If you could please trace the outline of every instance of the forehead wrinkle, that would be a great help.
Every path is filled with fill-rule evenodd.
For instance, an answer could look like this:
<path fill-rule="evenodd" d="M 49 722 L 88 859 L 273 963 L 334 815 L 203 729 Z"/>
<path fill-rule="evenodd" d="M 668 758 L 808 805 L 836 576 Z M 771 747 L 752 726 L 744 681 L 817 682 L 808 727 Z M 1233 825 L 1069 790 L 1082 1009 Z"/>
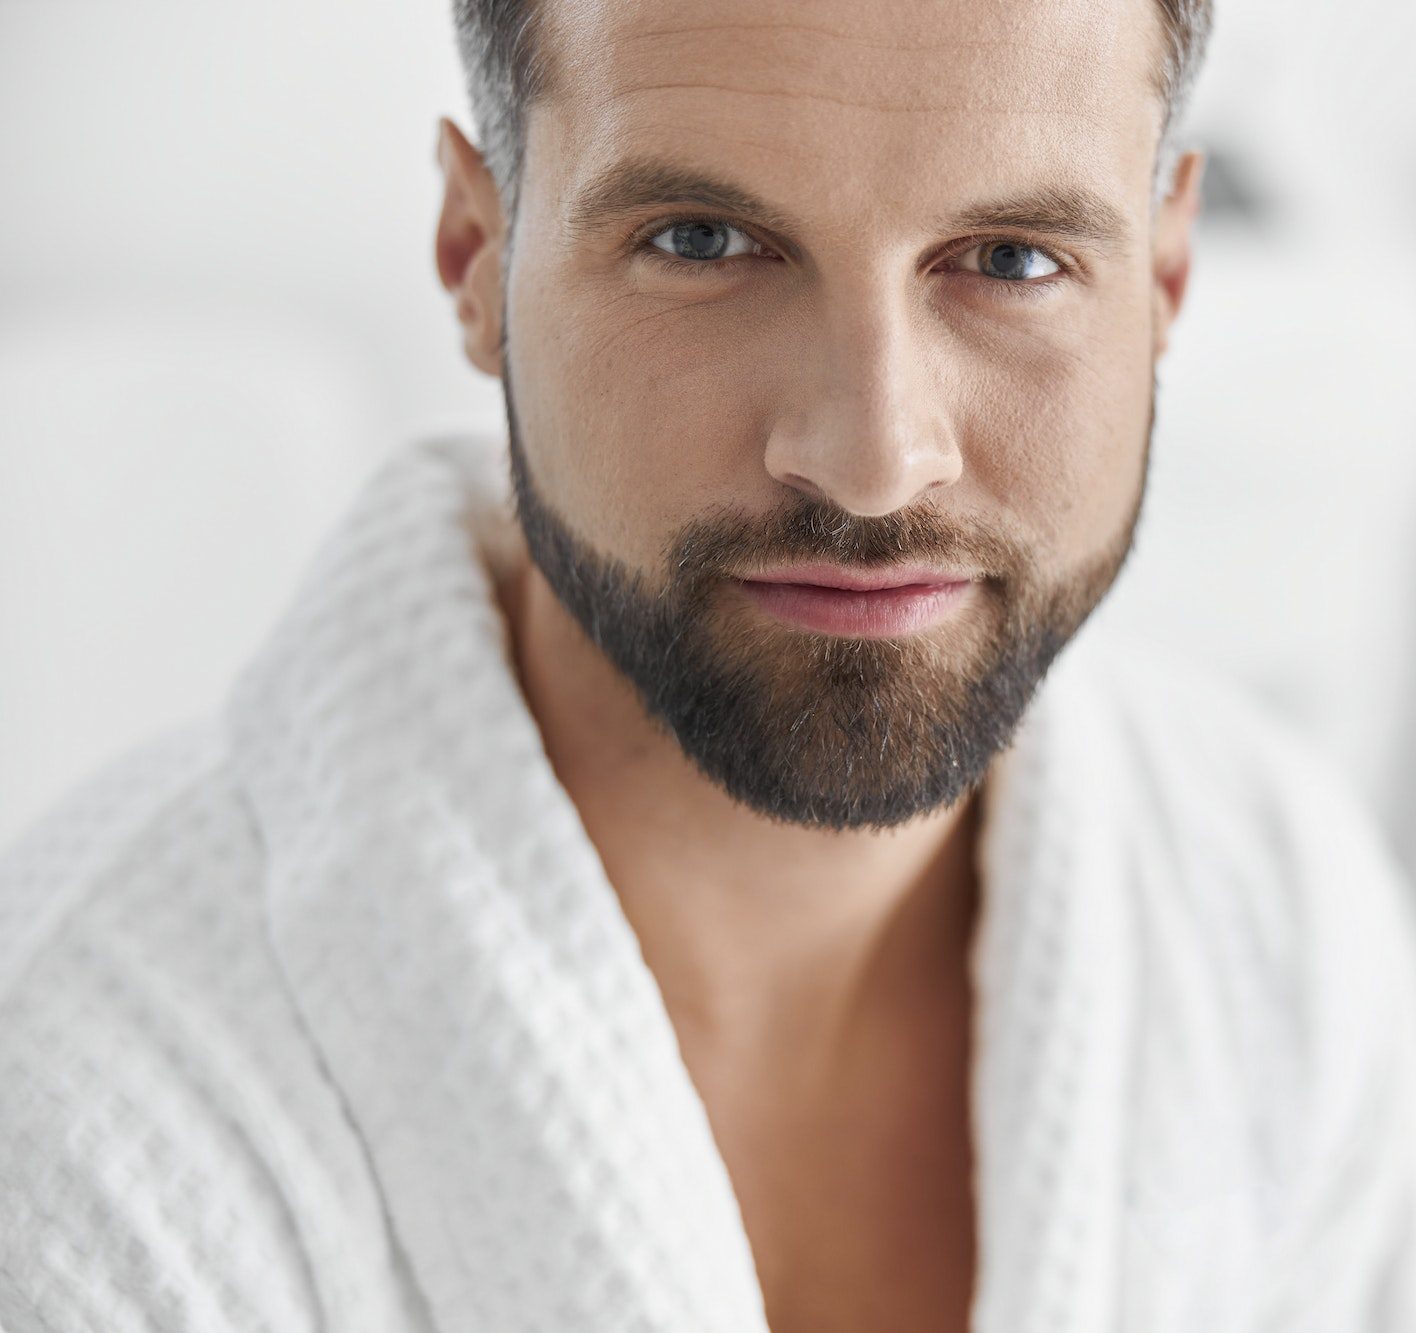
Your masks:
<path fill-rule="evenodd" d="M 1005 16 L 1016 30 L 1015 0 L 995 4 L 983 15 L 953 6 L 925 25 L 914 5 L 905 14 L 907 34 L 922 27 L 921 40 L 890 41 L 888 20 L 872 25 L 873 36 L 856 35 L 809 23 L 736 20 L 730 15 L 713 22 L 664 23 L 679 6 L 604 2 L 588 4 L 599 39 L 582 30 L 576 43 L 557 43 L 576 68 L 578 95 L 604 104 L 640 94 L 718 92 L 769 102 L 838 107 L 882 114 L 999 113 L 1088 120 L 1096 127 L 1114 125 L 1129 80 L 1116 81 L 1116 57 L 1123 57 L 1133 35 L 1117 15 L 1068 12 L 1057 40 L 990 39 L 980 35 L 980 24 Z M 932 29 L 947 22 L 963 29 L 956 35 L 937 39 Z M 1051 0 L 1022 5 L 1052 20 Z M 1136 91 L 1148 91 L 1149 78 L 1137 78 Z M 645 18 L 660 20 L 650 28 L 635 26 Z M 1038 35 L 1045 39 L 1056 30 L 1044 26 Z M 955 52 L 956 59 L 940 59 L 940 52 Z"/>
<path fill-rule="evenodd" d="M 651 92 L 672 91 L 712 91 L 740 96 L 786 100 L 794 103 L 819 102 L 850 109 L 895 114 L 979 113 L 1006 116 L 1042 115 L 1047 117 L 1079 119 L 1103 128 L 1109 124 L 1109 117 L 1103 113 L 1059 106 L 1053 103 L 1038 105 L 1023 105 L 1016 102 L 985 103 L 974 101 L 957 102 L 943 101 L 934 102 L 911 99 L 899 102 L 870 99 L 856 99 L 800 89 L 771 89 L 730 86 L 712 81 L 670 80 L 658 83 L 640 83 L 615 91 L 615 98 L 628 98 Z"/>
<path fill-rule="evenodd" d="M 992 41 L 957 39 L 934 42 L 925 41 L 906 43 L 872 40 L 858 32 L 845 32 L 804 24 L 784 22 L 772 23 L 723 22 L 715 24 L 691 25 L 624 32 L 623 37 L 627 42 L 663 37 L 698 36 L 707 33 L 727 31 L 766 32 L 795 32 L 834 39 L 875 50 L 895 52 L 936 52 L 949 49 L 999 49 L 1038 52 L 1051 56 L 1062 54 L 1075 54 L 1076 47 L 1058 43 L 1041 43 L 1002 39 Z"/>

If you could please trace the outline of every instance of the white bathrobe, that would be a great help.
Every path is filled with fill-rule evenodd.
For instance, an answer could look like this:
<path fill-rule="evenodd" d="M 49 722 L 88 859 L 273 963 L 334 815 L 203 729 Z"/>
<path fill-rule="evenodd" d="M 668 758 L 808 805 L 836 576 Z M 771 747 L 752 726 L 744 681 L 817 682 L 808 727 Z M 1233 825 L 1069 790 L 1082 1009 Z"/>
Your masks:
<path fill-rule="evenodd" d="M 446 440 L 405 448 L 377 472 L 315 559 L 295 600 L 236 681 L 225 707 L 112 763 L 33 829 L 0 863 L 0 1329 L 28 1333 L 765 1333 L 763 1300 L 735 1193 L 652 974 L 519 691 L 478 538 L 508 508 L 504 445 Z M 1412 1333 L 1416 1328 L 1416 955 L 1409 891 L 1367 814 L 1303 741 L 1238 691 L 1194 668 L 1097 638 L 1093 621 L 1061 655 L 989 779 L 979 854 L 983 907 L 971 965 L 977 1000 L 973 1095 L 979 1258 L 972 1333 Z"/>

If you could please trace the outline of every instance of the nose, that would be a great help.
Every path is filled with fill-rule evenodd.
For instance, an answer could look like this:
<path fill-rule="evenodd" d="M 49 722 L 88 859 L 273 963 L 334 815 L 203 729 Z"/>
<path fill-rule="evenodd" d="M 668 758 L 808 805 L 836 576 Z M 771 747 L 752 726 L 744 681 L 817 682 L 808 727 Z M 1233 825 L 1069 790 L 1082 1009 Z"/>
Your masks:
<path fill-rule="evenodd" d="M 919 325 L 921 314 L 904 299 L 889 297 L 878 283 L 872 290 L 840 295 L 814 329 L 805 357 L 812 370 L 800 382 L 803 406 L 776 418 L 767 441 L 764 463 L 772 477 L 815 498 L 826 498 L 858 516 L 878 516 L 901 509 L 959 480 L 963 462 L 938 372 L 938 346 Z"/>

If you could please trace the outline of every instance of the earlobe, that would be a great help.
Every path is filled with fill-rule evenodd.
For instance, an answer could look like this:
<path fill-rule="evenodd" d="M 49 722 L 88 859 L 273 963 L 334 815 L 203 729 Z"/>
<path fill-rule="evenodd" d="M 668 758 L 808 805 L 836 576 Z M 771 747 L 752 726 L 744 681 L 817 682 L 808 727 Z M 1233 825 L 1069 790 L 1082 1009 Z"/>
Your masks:
<path fill-rule="evenodd" d="M 440 282 L 455 300 L 455 313 L 462 330 L 464 351 L 474 366 L 492 376 L 500 376 L 500 334 L 502 314 L 501 257 L 503 226 L 499 192 L 480 152 L 444 117 L 439 123 L 438 160 L 444 175 L 444 196 L 435 236 L 435 262 Z"/>

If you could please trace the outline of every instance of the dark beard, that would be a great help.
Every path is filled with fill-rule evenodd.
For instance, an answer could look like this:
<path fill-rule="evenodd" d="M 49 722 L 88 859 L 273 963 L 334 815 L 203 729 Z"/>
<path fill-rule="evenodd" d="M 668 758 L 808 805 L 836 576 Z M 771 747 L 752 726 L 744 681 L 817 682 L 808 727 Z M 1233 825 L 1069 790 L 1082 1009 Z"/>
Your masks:
<path fill-rule="evenodd" d="M 620 560 L 599 555 L 544 502 L 531 476 L 518 427 L 505 338 L 502 361 L 511 471 L 519 519 L 531 556 L 557 597 L 609 661 L 633 684 L 655 726 L 673 737 L 690 761 L 731 796 L 772 821 L 838 830 L 890 828 L 961 801 L 981 784 L 991 761 L 1008 743 L 1051 664 L 1109 590 L 1131 550 L 1144 496 L 1155 417 L 1153 385 L 1141 483 L 1121 537 L 1063 585 L 1043 585 L 1027 550 L 987 533 L 944 530 L 930 514 L 857 517 L 830 502 L 799 497 L 767 517 L 749 520 L 729 512 L 697 520 L 682 530 L 664 554 L 668 583 L 658 592 Z M 881 567 L 910 560 L 983 569 L 989 575 L 975 586 L 976 601 L 931 631 L 897 639 L 862 639 L 805 633 L 766 622 L 729 593 L 734 575 L 771 561 L 826 560 L 848 567 Z"/>

